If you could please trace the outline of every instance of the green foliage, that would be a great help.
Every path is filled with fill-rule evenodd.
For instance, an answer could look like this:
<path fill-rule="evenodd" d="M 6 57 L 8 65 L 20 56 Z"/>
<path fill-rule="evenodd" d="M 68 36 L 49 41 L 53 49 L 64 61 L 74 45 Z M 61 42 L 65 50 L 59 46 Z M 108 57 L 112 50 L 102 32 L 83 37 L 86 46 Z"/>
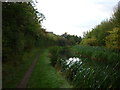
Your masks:
<path fill-rule="evenodd" d="M 106 21 L 101 22 L 101 24 L 96 26 L 95 28 L 90 31 L 86 33 L 85 33 L 84 37 L 81 42 L 80 44 L 85 45 L 99 46 L 105 46 L 105 38 L 108 34 L 108 31 L 111 30 L 112 30 L 113 26 L 114 26 L 111 22 L 106 20 Z"/>
<path fill-rule="evenodd" d="M 57 46 L 52 48 L 51 48 L 50 52 L 51 56 L 50 54 L 51 62 L 51 63 L 54 67 L 56 65 L 57 61 L 58 60 L 60 56 L 59 57 L 60 53 L 60 52 L 62 49 L 62 48 Z"/>
<path fill-rule="evenodd" d="M 7 2 L 9 3 L 4 3 L 3 2 L 2 7 L 3 12 L 2 10 L 3 18 L 2 17 L 3 24 L 2 22 L 3 30 L 3 41 L 2 39 L 3 47 L 3 62 L 5 62 L 13 60 L 22 60 L 22 57 L 24 52 L 28 52 L 35 47 L 39 47 L 48 46 L 52 45 L 57 44 L 57 40 L 58 36 L 56 36 L 53 34 L 46 33 L 45 28 L 44 30 L 41 26 L 41 21 L 45 18 L 43 14 L 38 12 L 32 5 L 32 3 L 22 2 L 16 3 L 10 2 L 12 3 Z"/>
<path fill-rule="evenodd" d="M 107 31 L 115 31 L 115 28 L 120 28 L 120 10 L 118 9 L 118 5 L 117 8 L 116 7 L 112 16 L 109 20 L 104 20 L 106 21 L 100 22 L 102 23 L 98 25 L 90 31 L 84 32 L 84 33 L 83 37 L 84 36 L 81 43 L 79 44 L 86 45 L 90 45 L 92 44 L 93 46 L 97 46 L 95 45 L 100 46 L 106 46 L 107 43 L 107 47 L 114 49 L 117 49 L 114 47 L 118 47 L 119 45 L 118 44 L 119 40 L 118 42 L 119 37 L 118 39 L 118 34 L 114 34 L 116 33 L 109 35 L 109 32 Z M 118 46 L 115 46 L 115 44 L 118 45 Z M 93 39 L 94 37 L 95 39 L 95 40 Z M 114 44 L 114 45 L 111 44 L 115 43 Z M 107 36 L 107 40 L 106 38 Z M 114 37 L 114 41 L 113 39 Z M 113 40 L 110 40 L 111 39 Z"/>
<path fill-rule="evenodd" d="M 64 77 L 61 76 L 55 69 L 56 68 L 53 68 L 50 64 L 50 58 L 48 56 L 49 54 L 48 49 L 44 49 L 42 52 L 41 54 L 40 52 L 38 63 L 37 63 L 33 73 L 32 74 L 32 75 L 28 83 L 28 86 L 26 87 L 31 88 L 71 88 L 71 87 Z"/>
<path fill-rule="evenodd" d="M 51 57 L 50 61 L 51 59 L 51 64 L 54 66 L 59 63 L 60 57 L 65 58 L 66 58 L 70 57 L 72 53 L 71 54 L 70 47 L 68 46 L 61 47 L 59 46 L 55 46 L 51 48 L 50 51 L 50 59 Z"/>
<path fill-rule="evenodd" d="M 46 30 L 41 27 L 41 21 L 45 18 L 43 14 L 38 12 L 31 3 L 24 2 L 24 3 L 20 2 L 22 3 L 3 3 L 3 7 L 2 5 L 3 11 L 3 24 L 3 41 L 2 39 L 3 47 L 3 76 L 4 74 L 3 83 L 3 87 L 16 87 L 16 86 L 23 75 L 27 69 L 28 66 L 30 65 L 31 61 L 36 53 L 35 51 L 34 54 L 30 54 L 30 51 L 34 48 L 38 47 L 42 48 L 42 47 L 55 46 L 51 47 L 50 51 L 50 55 L 51 61 L 49 63 L 45 57 L 42 57 L 42 62 L 38 63 L 37 70 L 39 72 L 36 72 L 34 77 L 36 81 L 40 79 L 44 82 L 42 76 L 41 71 L 45 71 L 45 76 L 44 79 L 51 80 L 51 74 L 53 75 L 52 80 L 55 77 L 57 81 L 58 80 L 56 75 L 53 71 L 53 70 L 54 69 L 47 64 L 51 63 L 55 68 L 59 68 L 61 72 L 63 72 L 70 81 L 72 81 L 75 87 L 83 87 L 96 88 L 103 87 L 108 88 L 115 87 L 119 87 L 119 83 L 120 77 L 119 73 L 120 73 L 119 69 L 120 67 L 120 56 L 118 52 L 113 52 L 112 49 L 118 50 L 119 49 L 120 51 L 120 36 L 119 38 L 120 30 L 120 12 L 117 8 L 112 17 L 110 20 L 103 21 L 100 25 L 98 25 L 91 31 L 84 33 L 84 36 L 81 42 L 81 37 L 73 36 L 75 35 L 70 35 L 66 33 L 60 36 L 58 36 L 50 32 L 46 32 Z M 81 62 L 76 62 L 72 64 L 72 62 L 71 62 L 67 65 L 66 59 L 70 58 L 71 57 L 80 57 L 83 63 L 81 65 Z M 72 48 L 68 45 L 75 45 L 79 43 L 82 45 L 87 45 L 85 46 L 73 46 Z M 59 84 L 60 85 L 53 86 L 55 85 L 55 81 L 51 84 L 53 87 L 57 87 L 61 85 L 61 83 L 62 79 Z M 95 47 L 97 46 L 105 46 L 109 48 L 109 49 L 101 47 Z M 37 84 L 32 86 L 33 87 L 40 84 L 38 82 Z M 43 68 L 38 68 L 40 64 Z M 23 72 L 19 75 L 18 76 L 19 71 Z M 38 74 L 41 74 L 40 78 L 39 79 Z M 43 84 L 49 83 L 45 81 Z M 25 53 L 27 53 L 30 55 L 25 55 Z M 27 65 L 26 63 L 26 59 L 28 63 L 29 62 Z M 18 71 L 15 70 L 17 67 Z M 56 46 L 53 45 L 60 45 L 55 47 Z M 30 62 L 27 60 L 30 59 Z M 44 65 L 48 65 L 48 66 L 47 67 Z M 50 69 L 50 72 L 47 70 Z M 49 74 L 48 77 L 46 75 Z M 70 66 L 68 65 L 73 64 Z M 49 84 L 48 87 L 50 87 Z M 60 47 L 63 46 L 65 47 Z M 47 55 L 42 55 L 45 56 Z M 33 83 L 34 79 L 32 82 Z"/>
<path fill-rule="evenodd" d="M 4 64 L 2 64 L 2 76 L 3 74 L 2 81 L 2 87 L 5 88 L 17 88 L 17 87 L 22 79 L 24 75 L 30 66 L 34 59 L 35 59 L 37 54 L 40 53 L 41 49 L 37 48 L 32 49 L 30 52 L 24 52 L 23 54 L 22 61 L 16 60 L 9 61 L 11 60 L 8 61 Z M 12 55 L 11 57 L 13 57 Z"/>
<path fill-rule="evenodd" d="M 111 20 L 113 23 L 115 27 L 120 27 L 120 10 L 118 6 L 118 4 L 114 10 L 113 16 L 112 16 Z"/>
<path fill-rule="evenodd" d="M 3 3 L 2 8 L 3 12 L 2 10 L 3 18 L 2 17 L 3 21 L 3 42 L 2 40 L 3 46 L 3 62 L 10 60 L 16 60 L 14 59 L 21 60 L 22 54 L 25 51 L 27 51 L 31 49 L 36 45 L 34 45 L 35 39 L 35 34 L 34 34 L 37 29 L 38 29 L 39 23 L 38 25 L 38 20 L 36 15 L 35 10 L 31 4 L 32 3 Z M 21 56 L 19 57 L 17 59 L 17 56 Z M 13 55 L 13 56 L 10 55 L 14 54 Z M 16 58 L 14 56 L 15 54 Z"/>
<path fill-rule="evenodd" d="M 104 63 L 105 62 L 106 63 L 110 63 L 108 64 L 114 65 L 118 62 L 120 61 L 120 57 L 118 56 L 120 56 L 118 52 L 114 52 L 111 50 L 106 48 L 98 47 L 93 46 L 95 47 L 89 46 L 74 46 L 73 48 L 73 52 L 75 52 L 85 57 L 91 58 L 92 59 L 96 61 L 102 61 Z M 112 57 L 117 57 L 113 59 Z"/>
<path fill-rule="evenodd" d="M 12 88 L 17 87 L 18 84 L 27 70 L 32 61 L 35 57 L 34 58 L 33 53 L 36 54 L 33 50 L 33 52 L 31 55 L 31 51 L 35 48 L 41 48 L 57 44 L 57 40 L 56 39 L 54 39 L 58 37 L 52 34 L 50 36 L 41 26 L 41 22 L 44 18 L 44 15 L 38 12 L 35 8 L 32 3 L 28 2 L 15 2 L 17 3 L 9 2 L 3 2 L 2 5 L 2 28 L 3 32 L 2 43 L 2 51 L 3 73 L 4 77 L 3 78 L 3 87 L 6 88 Z M 24 53 L 28 53 L 27 55 Z"/>
<path fill-rule="evenodd" d="M 66 43 L 69 45 L 73 45 L 78 44 L 81 42 L 81 37 L 76 36 L 74 35 L 70 35 L 66 33 L 65 33 L 62 35 L 61 36 L 66 39 Z"/>
<path fill-rule="evenodd" d="M 108 32 L 110 33 L 106 38 L 106 47 L 111 48 L 118 50 L 120 50 L 120 28 L 115 28 L 111 31 Z"/>
<path fill-rule="evenodd" d="M 89 64 L 85 62 L 82 62 L 84 63 L 80 66 L 79 65 L 75 66 L 80 68 L 77 69 L 77 75 L 76 73 L 73 77 L 73 82 L 75 83 L 75 87 L 80 88 L 115 88 L 119 87 L 118 83 L 120 78 L 119 75 L 119 71 L 118 71 L 113 68 L 110 67 L 112 66 L 106 66 L 98 64 L 99 65 L 94 64 L 90 63 L 92 64 Z M 87 58 L 86 60 L 88 60 Z"/>
<path fill-rule="evenodd" d="M 96 38 L 86 38 L 88 39 L 83 39 L 80 44 L 83 45 L 97 46 L 98 44 L 98 40 L 97 42 Z"/>
<path fill-rule="evenodd" d="M 68 42 L 66 38 L 60 37 L 58 40 L 58 45 L 63 46 L 67 46 L 68 44 Z"/>
<path fill-rule="evenodd" d="M 119 55 L 116 53 L 111 51 L 111 50 L 104 48 L 100 47 L 82 46 L 74 46 L 68 49 L 73 53 L 69 55 L 71 56 L 69 57 L 63 58 L 63 57 L 59 55 L 59 60 L 57 60 L 57 63 L 59 63 L 60 70 L 71 83 L 72 81 L 73 86 L 77 88 L 115 88 L 119 87 L 120 73 L 119 68 L 120 64 Z M 66 62 L 68 61 L 70 57 L 75 57 L 79 57 L 80 60 L 75 62 L 74 61 L 70 61 L 70 63 Z"/>

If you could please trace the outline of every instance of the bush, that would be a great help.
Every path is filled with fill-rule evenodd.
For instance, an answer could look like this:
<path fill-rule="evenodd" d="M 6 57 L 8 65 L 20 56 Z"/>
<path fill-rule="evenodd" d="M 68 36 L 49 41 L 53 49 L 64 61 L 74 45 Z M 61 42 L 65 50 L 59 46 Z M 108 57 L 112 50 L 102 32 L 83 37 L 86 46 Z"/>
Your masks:
<path fill-rule="evenodd" d="M 50 50 L 51 58 L 50 56 L 51 60 L 51 63 L 54 67 L 55 65 L 56 64 L 62 62 L 58 59 L 65 58 L 63 59 L 68 58 L 70 57 L 72 53 L 69 46 L 62 47 L 58 46 L 54 46 L 56 47 L 52 47 Z"/>
<path fill-rule="evenodd" d="M 51 63 L 54 67 L 55 65 L 56 64 L 58 59 L 59 59 L 60 53 L 60 52 L 62 49 L 62 47 L 54 46 L 56 47 L 52 47 L 50 50 L 50 55 L 51 53 L 50 59 L 51 57 L 50 61 L 51 59 Z"/>

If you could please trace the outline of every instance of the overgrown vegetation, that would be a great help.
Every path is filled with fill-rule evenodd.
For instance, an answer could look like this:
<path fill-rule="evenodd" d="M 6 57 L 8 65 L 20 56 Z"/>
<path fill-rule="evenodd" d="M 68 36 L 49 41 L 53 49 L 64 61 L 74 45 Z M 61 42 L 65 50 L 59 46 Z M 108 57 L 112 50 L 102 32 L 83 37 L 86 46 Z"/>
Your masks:
<path fill-rule="evenodd" d="M 53 63 L 54 60 L 54 67 L 59 71 L 72 83 L 75 88 L 119 88 L 120 72 L 120 42 L 119 44 L 120 36 L 120 18 L 120 12 L 118 8 L 116 8 L 114 13 L 111 19 L 109 20 L 104 21 L 99 25 L 98 25 L 90 31 L 84 33 L 84 36 L 82 40 L 79 45 L 70 46 L 69 48 L 61 47 L 53 48 L 51 52 L 51 62 Z M 60 52 L 68 50 L 64 54 L 60 53 Z M 69 52 L 69 57 L 65 54 L 68 54 Z M 66 35 L 67 34 L 62 35 L 65 37 Z M 54 57 L 54 55 L 55 51 L 56 53 Z"/>
<path fill-rule="evenodd" d="M 39 51 L 37 52 L 32 51 L 37 48 L 41 48 L 49 46 L 54 44 L 57 42 L 53 39 L 50 38 L 52 37 L 48 35 L 49 33 L 50 32 L 46 32 L 45 29 L 43 29 L 41 25 L 41 21 L 44 19 L 44 15 L 42 13 L 38 13 L 38 11 L 33 7 L 32 3 L 20 2 L 18 3 L 9 2 L 5 3 L 2 3 L 2 18 L 3 24 L 2 22 L 3 35 L 2 42 L 3 46 L 2 48 L 3 54 L 2 58 L 3 64 L 2 72 L 3 70 L 3 88 L 16 88 L 25 73 L 31 64 L 38 52 L 39 53 L 40 53 Z M 53 43 L 50 43 L 51 42 Z"/>
<path fill-rule="evenodd" d="M 54 63 L 54 67 L 63 74 L 64 74 L 67 79 L 75 86 L 73 87 L 82 88 L 112 88 L 119 87 L 119 85 L 118 83 L 120 79 L 120 61 L 118 53 L 112 52 L 111 50 L 104 48 L 99 47 L 83 46 L 75 46 L 67 48 L 68 52 L 64 53 L 64 58 L 63 55 L 60 53 L 56 53 L 55 57 L 53 52 L 50 52 L 54 55 L 50 58 L 52 59 L 52 63 Z M 71 61 L 67 59 L 71 58 L 73 57 L 76 57 L 80 59 L 79 61 L 74 61 L 74 59 Z M 56 50 L 54 47 L 54 52 L 58 52 L 58 46 Z M 66 48 L 64 48 L 60 49 L 59 50 L 64 51 L 66 50 L 66 49 Z M 69 53 L 69 57 L 65 56 L 68 53 Z M 66 61 L 70 61 L 69 63 Z M 54 58 L 56 59 L 53 59 Z"/>
<path fill-rule="evenodd" d="M 39 56 L 39 60 L 30 80 L 28 83 L 28 88 L 39 87 L 52 87 L 50 88 L 70 87 L 66 80 L 59 75 L 60 74 L 64 76 L 75 88 L 115 88 L 115 87 L 119 88 L 120 74 L 120 9 L 116 8 L 110 20 L 106 20 L 102 22 L 90 31 L 84 33 L 84 37 L 82 38 L 74 35 L 70 35 L 66 33 L 60 36 L 56 35 L 52 32 L 48 32 L 43 28 L 41 23 L 46 18 L 43 14 L 38 12 L 35 8 L 34 4 L 29 2 L 25 2 L 13 3 L 8 2 L 3 4 L 2 9 L 3 18 L 2 22 L 3 36 L 2 40 L 3 48 L 2 46 L 3 56 L 2 55 L 3 63 L 3 88 L 16 88 L 25 73 L 37 55 L 42 54 Z M 48 50 L 44 48 L 50 48 L 50 52 L 46 51 L 44 53 L 41 51 Z M 74 61 L 75 58 L 79 58 L 79 60 Z M 54 66 L 59 73 L 56 73 Z M 71 61 L 69 60 L 71 57 Z"/>
<path fill-rule="evenodd" d="M 36 48 L 42 48 L 56 45 L 65 46 L 63 45 L 68 45 L 68 43 L 66 43 L 66 39 L 51 32 L 47 32 L 46 30 L 42 28 L 41 24 L 45 17 L 43 14 L 38 12 L 35 8 L 34 4 L 29 2 L 15 2 L 17 3 L 9 2 L 3 2 L 2 5 L 2 23 L 3 35 L 2 42 L 3 46 L 2 48 L 3 56 L 2 54 L 3 68 L 3 77 L 4 75 L 3 82 L 3 88 L 17 87 L 15 86 L 19 83 L 28 67 L 29 67 L 29 63 L 30 65 L 31 63 L 32 58 L 33 60 L 35 59 L 31 57 L 31 60 L 29 57 L 25 58 L 26 60 L 24 60 L 24 55 L 27 55 L 24 53 L 29 53 L 27 54 L 31 55 L 30 52 L 34 50 Z M 41 53 L 39 52 L 38 52 L 34 54 Z M 28 60 L 29 58 L 30 60 L 29 62 Z M 16 72 L 16 68 L 18 69 Z M 19 76 L 20 74 L 20 78 Z M 27 64 L 28 63 L 28 66 Z"/>
<path fill-rule="evenodd" d="M 94 46 L 95 47 L 91 46 L 74 46 L 73 48 L 73 52 L 76 54 L 83 55 L 81 56 L 86 57 L 94 60 L 99 61 L 104 63 L 115 64 L 119 62 L 120 62 L 120 53 L 116 52 L 114 52 L 111 50 L 106 48 Z"/>
<path fill-rule="evenodd" d="M 31 3 L 25 3 L 19 2 L 21 3 L 3 3 L 2 7 L 3 19 L 3 41 L 2 39 L 3 47 L 3 62 L 15 60 L 22 60 L 22 57 L 24 52 L 28 52 L 34 48 L 34 47 L 38 47 L 46 45 L 47 41 L 49 44 L 50 38 L 45 36 L 47 36 L 47 35 L 44 29 L 42 28 L 40 23 L 44 18 L 43 14 L 39 13 L 40 15 L 39 17 L 38 14 L 37 10 L 35 10 Z"/>
<path fill-rule="evenodd" d="M 111 48 L 115 50 L 120 50 L 120 46 L 119 48 L 120 44 L 119 42 L 120 38 L 120 10 L 118 9 L 118 5 L 115 9 L 113 14 L 111 18 L 109 19 L 111 20 L 106 20 L 102 22 L 90 31 L 84 32 L 84 36 L 80 44 L 80 45 L 84 45 L 97 46 L 106 46 L 107 48 Z"/>
<path fill-rule="evenodd" d="M 24 75 L 32 63 L 34 59 L 35 59 L 39 52 L 40 54 L 41 50 L 42 49 L 37 48 L 32 50 L 28 53 L 29 52 L 25 52 L 23 55 L 22 61 L 17 61 L 19 60 L 13 61 L 9 61 L 4 64 L 2 64 L 2 75 L 3 73 L 2 82 L 2 87 L 5 88 L 16 88 L 19 84 Z"/>

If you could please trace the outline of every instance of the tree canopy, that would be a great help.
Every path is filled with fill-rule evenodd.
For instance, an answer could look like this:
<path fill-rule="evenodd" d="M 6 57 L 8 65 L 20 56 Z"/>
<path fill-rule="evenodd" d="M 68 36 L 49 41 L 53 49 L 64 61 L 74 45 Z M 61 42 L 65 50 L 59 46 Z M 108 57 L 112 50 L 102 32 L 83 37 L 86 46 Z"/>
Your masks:
<path fill-rule="evenodd" d="M 116 49 L 114 48 L 119 49 L 119 42 L 120 36 L 119 38 L 120 33 L 119 35 L 120 29 L 120 10 L 118 9 L 118 5 L 117 8 L 116 7 L 112 16 L 109 20 L 104 20 L 106 21 L 100 22 L 102 23 L 98 25 L 90 31 L 84 32 L 84 36 L 80 44 L 83 45 L 98 46 L 107 46 L 105 47 Z"/>

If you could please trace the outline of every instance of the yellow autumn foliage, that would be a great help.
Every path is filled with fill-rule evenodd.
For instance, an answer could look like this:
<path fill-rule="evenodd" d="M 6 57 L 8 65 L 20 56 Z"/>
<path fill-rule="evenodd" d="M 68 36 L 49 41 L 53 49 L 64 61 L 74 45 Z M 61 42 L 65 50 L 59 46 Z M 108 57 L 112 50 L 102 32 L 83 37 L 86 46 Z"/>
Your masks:
<path fill-rule="evenodd" d="M 109 34 L 106 38 L 106 47 L 115 49 L 119 49 L 120 51 L 120 28 L 115 28 L 111 31 L 109 31 Z"/>

